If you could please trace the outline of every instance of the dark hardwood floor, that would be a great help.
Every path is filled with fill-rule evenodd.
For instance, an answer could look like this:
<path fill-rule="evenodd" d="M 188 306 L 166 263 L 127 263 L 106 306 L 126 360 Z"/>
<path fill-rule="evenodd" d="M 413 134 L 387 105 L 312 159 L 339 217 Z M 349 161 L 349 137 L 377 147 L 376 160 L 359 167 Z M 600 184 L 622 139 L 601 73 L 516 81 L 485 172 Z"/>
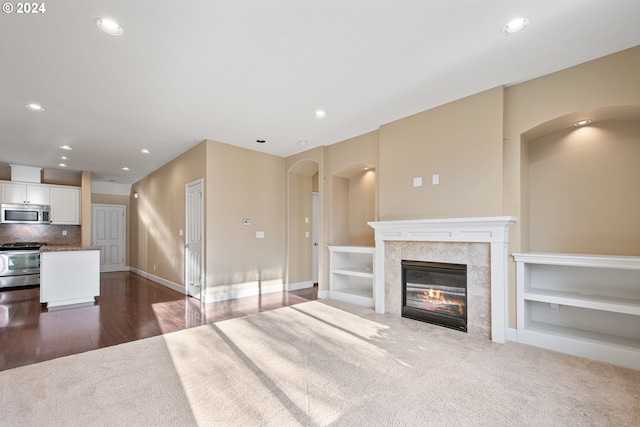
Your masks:
<path fill-rule="evenodd" d="M 39 303 L 39 287 L 5 289 L 0 291 L 0 371 L 16 367 L 163 334 L 197 326 L 317 299 L 317 287 L 297 291 L 270 293 L 262 295 L 206 304 L 132 273 L 127 272 L 101 273 L 101 294 L 96 303 L 47 309 Z"/>

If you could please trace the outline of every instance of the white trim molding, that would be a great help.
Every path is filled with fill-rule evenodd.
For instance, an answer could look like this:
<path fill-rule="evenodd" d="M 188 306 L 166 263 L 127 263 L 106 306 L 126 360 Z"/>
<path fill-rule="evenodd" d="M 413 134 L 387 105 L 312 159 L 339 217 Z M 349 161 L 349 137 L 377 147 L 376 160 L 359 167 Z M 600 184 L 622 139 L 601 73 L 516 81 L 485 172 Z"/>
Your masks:
<path fill-rule="evenodd" d="M 314 286 L 314 282 L 312 281 L 303 281 L 305 282 L 300 282 L 287 284 L 284 286 L 284 290 L 287 291 L 294 291 L 304 289 L 313 288 Z"/>
<path fill-rule="evenodd" d="M 151 274 L 133 267 L 128 267 L 129 271 L 135 274 L 139 275 L 156 283 L 160 284 L 183 294 L 185 294 L 185 287 L 181 285 Z"/>
<path fill-rule="evenodd" d="M 457 218 L 410 220 L 380 221 L 367 223 L 375 230 L 375 267 L 374 290 L 375 312 L 384 313 L 385 309 L 385 241 L 460 242 L 481 242 L 490 243 L 491 273 L 491 335 L 492 341 L 502 343 L 506 342 L 508 338 L 508 255 L 509 228 L 517 219 L 511 216 L 495 217 Z"/>
<path fill-rule="evenodd" d="M 224 301 L 244 297 L 260 295 L 275 292 L 282 292 L 284 290 L 284 285 L 281 279 L 273 279 L 275 280 L 256 281 L 226 285 L 220 285 L 211 287 L 207 287 L 207 291 L 203 296 L 203 302 L 206 303 Z"/>

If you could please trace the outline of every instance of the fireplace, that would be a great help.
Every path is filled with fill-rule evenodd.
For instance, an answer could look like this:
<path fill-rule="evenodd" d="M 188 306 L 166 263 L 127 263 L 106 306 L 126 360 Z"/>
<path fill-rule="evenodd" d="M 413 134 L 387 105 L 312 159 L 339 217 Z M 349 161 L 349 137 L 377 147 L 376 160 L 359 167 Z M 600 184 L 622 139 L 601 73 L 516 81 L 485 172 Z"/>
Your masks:
<path fill-rule="evenodd" d="M 508 300 L 508 257 L 509 227 L 516 221 L 515 217 L 506 216 L 502 217 L 456 218 L 379 221 L 367 223 L 375 229 L 374 300 L 376 313 L 402 314 L 401 260 L 414 260 L 466 264 L 468 269 L 467 274 L 467 331 L 469 335 L 487 337 L 495 342 L 504 343 L 508 338 L 509 305 Z"/>
<path fill-rule="evenodd" d="M 402 260 L 402 308 L 401 313 L 402 317 L 414 319 L 462 331 L 467 333 L 467 268 L 465 264 L 442 263 Z"/>

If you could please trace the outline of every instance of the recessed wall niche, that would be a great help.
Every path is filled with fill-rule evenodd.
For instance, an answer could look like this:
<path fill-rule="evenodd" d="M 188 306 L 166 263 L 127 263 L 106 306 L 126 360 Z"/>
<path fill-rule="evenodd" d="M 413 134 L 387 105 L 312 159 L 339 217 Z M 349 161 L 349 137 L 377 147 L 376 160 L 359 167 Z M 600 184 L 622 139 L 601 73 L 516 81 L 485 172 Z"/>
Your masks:
<path fill-rule="evenodd" d="M 608 120 L 595 122 L 585 127 L 565 129 L 537 138 L 529 143 L 528 161 L 529 173 L 529 250 L 533 252 L 551 252 L 619 255 L 640 255 L 640 197 L 638 191 L 640 187 L 640 122 L 628 120 Z"/>
<path fill-rule="evenodd" d="M 368 168 L 364 165 L 354 165 L 331 176 L 332 194 L 332 209 L 331 244 L 337 246 L 375 246 L 373 229 L 366 224 L 370 221 L 375 221 L 375 170 Z"/>

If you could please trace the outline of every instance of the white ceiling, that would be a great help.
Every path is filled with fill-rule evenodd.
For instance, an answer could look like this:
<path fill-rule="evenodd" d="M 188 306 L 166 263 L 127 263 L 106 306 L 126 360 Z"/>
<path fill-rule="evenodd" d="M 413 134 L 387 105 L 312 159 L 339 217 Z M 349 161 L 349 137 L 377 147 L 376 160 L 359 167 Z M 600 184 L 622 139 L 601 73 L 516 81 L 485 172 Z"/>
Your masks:
<path fill-rule="evenodd" d="M 636 0 L 430 0 L 325 0 L 319 1 L 265 0 L 141 0 L 71 1 L 44 2 L 46 11 L 40 14 L 3 13 L 0 19 L 0 162 L 57 169 L 60 144 L 72 145 L 68 170 L 92 170 L 94 180 L 131 184 L 206 138 L 285 157 L 320 145 L 328 145 L 377 129 L 380 125 L 492 87 L 518 83 L 640 44 L 640 1 Z M 501 32 L 508 19 L 524 15 L 532 20 L 524 32 L 509 37 Z M 111 17 L 125 28 L 122 36 L 110 36 L 100 31 L 94 22 L 97 17 Z M 25 109 L 26 103 L 40 103 L 47 111 L 38 113 Z M 318 108 L 328 112 L 324 120 L 313 117 Z M 141 148 L 152 150 L 150 155 L 139 154 Z"/>

